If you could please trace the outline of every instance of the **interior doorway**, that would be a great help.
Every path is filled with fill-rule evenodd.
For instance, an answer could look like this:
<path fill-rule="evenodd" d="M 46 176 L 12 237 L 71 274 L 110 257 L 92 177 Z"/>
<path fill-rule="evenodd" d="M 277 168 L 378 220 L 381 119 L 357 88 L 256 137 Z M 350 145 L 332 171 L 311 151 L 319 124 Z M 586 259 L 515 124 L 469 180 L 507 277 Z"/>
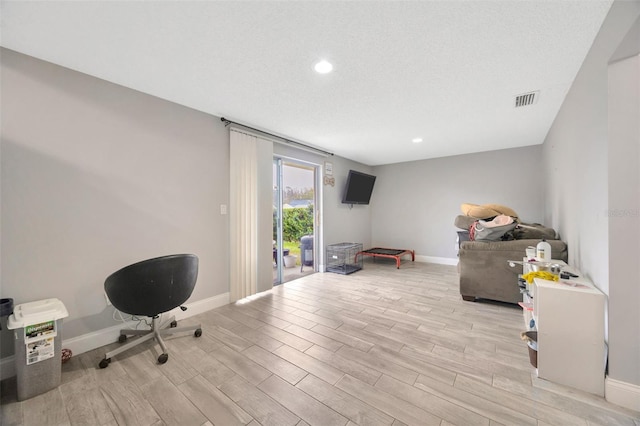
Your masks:
<path fill-rule="evenodd" d="M 278 285 L 315 272 L 317 263 L 315 246 L 317 241 L 316 231 L 318 198 L 317 187 L 318 166 L 300 161 L 276 157 L 273 164 L 273 284 Z"/>

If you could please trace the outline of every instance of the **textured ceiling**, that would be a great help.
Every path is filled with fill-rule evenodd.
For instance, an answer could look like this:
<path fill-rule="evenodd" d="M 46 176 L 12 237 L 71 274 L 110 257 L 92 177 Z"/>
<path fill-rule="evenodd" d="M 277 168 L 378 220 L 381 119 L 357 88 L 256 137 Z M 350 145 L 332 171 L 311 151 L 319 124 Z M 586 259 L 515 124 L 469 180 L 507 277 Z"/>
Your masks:
<path fill-rule="evenodd" d="M 489 1 L 337 2 L 293 1 L 226 2 L 158 1 L 123 2 L 107 1 L 60 2 L 1 1 L 1 46 L 169 100 L 322 148 L 369 165 L 376 165 L 530 145 L 542 143 L 611 5 L 611 1 Z M 537 104 L 514 109 L 514 95 L 540 90 Z M 320 76 L 312 68 L 318 59 L 327 59 L 335 65 L 332 73 Z M 418 136 L 424 140 L 418 145 L 410 141 Z"/>

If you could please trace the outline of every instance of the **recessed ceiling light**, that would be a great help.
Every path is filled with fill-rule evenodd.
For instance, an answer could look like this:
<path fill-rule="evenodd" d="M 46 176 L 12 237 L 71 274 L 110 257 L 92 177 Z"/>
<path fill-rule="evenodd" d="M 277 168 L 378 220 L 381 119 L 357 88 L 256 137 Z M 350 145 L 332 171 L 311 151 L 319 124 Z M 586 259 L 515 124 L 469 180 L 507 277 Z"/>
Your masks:
<path fill-rule="evenodd" d="M 315 71 L 321 74 L 325 74 L 331 72 L 333 68 L 333 65 L 327 61 L 323 60 L 322 60 L 317 63 L 316 63 L 314 67 Z"/>
<path fill-rule="evenodd" d="M 421 138 L 415 138 L 411 140 L 413 141 L 412 142 L 417 144 L 418 143 L 424 142 L 423 141 L 423 139 Z"/>

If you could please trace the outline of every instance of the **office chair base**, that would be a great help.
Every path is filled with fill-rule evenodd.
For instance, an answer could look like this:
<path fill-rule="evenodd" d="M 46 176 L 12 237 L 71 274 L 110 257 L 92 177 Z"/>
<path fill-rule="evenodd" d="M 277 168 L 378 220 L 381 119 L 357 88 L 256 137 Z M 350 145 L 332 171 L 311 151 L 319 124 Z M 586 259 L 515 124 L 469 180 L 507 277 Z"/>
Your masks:
<path fill-rule="evenodd" d="M 112 357 L 124 352 L 149 340 L 155 339 L 162 349 L 162 353 L 158 358 L 158 363 L 163 364 L 167 362 L 168 358 L 168 351 L 162 338 L 164 336 L 182 332 L 193 331 L 196 338 L 202 336 L 202 330 L 200 324 L 192 326 L 178 327 L 174 317 L 172 317 L 161 325 L 158 325 L 158 317 L 152 318 L 151 329 L 145 330 L 121 329 L 118 343 L 123 343 L 127 341 L 129 335 L 140 336 L 118 348 L 106 353 L 104 358 L 99 363 L 99 368 L 105 368 L 109 366 Z"/>

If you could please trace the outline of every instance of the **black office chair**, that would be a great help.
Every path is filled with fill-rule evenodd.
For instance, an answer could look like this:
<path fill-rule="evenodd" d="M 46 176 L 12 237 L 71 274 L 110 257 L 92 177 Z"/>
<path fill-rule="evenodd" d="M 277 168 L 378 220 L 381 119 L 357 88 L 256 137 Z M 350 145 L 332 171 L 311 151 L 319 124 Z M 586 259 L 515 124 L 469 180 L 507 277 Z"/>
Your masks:
<path fill-rule="evenodd" d="M 123 344 L 129 335 L 135 335 L 140 337 L 112 351 L 106 353 L 104 358 L 99 362 L 99 368 L 106 368 L 111 361 L 112 357 L 153 338 L 157 341 L 162 350 L 162 354 L 158 357 L 158 363 L 163 364 L 168 360 L 167 348 L 160 336 L 193 330 L 195 338 L 202 335 L 201 325 L 178 328 L 174 316 L 159 325 L 160 315 L 173 309 L 179 307 L 184 311 L 187 307 L 181 306 L 191 295 L 197 279 L 198 269 L 198 257 L 191 254 L 177 254 L 150 259 L 133 264 L 119 270 L 108 277 L 105 282 L 104 287 L 106 293 L 113 306 L 120 311 L 135 316 L 146 316 L 152 318 L 151 328 L 146 330 L 122 329 L 118 341 Z"/>

